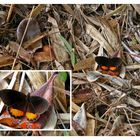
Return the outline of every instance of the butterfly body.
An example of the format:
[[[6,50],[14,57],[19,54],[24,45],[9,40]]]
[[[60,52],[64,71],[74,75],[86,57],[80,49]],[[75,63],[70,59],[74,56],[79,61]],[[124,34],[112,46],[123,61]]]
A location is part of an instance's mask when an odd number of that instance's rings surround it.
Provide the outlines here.
[[[99,70],[103,73],[108,74],[114,76],[118,76],[119,74],[122,62],[120,58],[116,57],[109,58],[107,57],[101,56],[97,56],[95,59],[95,60],[98,64],[98,70]]]
[[[0,91],[0,97],[4,103],[7,108],[7,110],[12,117],[20,119],[21,118],[25,118],[31,122],[33,122],[37,120],[41,114],[43,114],[46,110],[47,112],[48,106],[48,102],[44,98],[37,96],[30,96],[30,94],[27,95],[27,97],[24,93],[13,90],[7,89],[5,89]]]

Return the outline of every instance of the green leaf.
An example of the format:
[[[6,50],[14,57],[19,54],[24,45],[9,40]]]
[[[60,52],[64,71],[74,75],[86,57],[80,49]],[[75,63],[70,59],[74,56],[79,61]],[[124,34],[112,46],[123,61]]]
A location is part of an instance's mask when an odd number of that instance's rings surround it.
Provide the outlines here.
[[[65,83],[67,79],[67,72],[59,72],[59,80]]]
[[[64,46],[67,52],[69,53],[72,65],[74,66],[75,65],[77,61],[76,56],[74,52],[74,49],[64,37],[60,35],[61,40],[63,41],[65,46]]]
[[[73,66],[77,63],[76,54],[75,56],[74,49],[73,51],[72,49],[73,53],[71,53],[70,58],[71,58],[71,62]]]

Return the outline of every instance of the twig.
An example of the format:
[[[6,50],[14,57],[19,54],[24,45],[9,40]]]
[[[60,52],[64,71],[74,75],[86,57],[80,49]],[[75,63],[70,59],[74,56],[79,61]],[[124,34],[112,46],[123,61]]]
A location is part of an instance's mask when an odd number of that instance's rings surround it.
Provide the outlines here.
[[[124,108],[123,109],[123,110],[126,116],[128,122],[130,126],[133,131],[135,136],[136,136],[136,134],[131,123],[130,123],[128,115]]]
[[[34,5],[30,14],[29,20],[28,21],[24,32],[21,40],[20,43],[17,53],[12,66],[12,70],[13,70],[18,56],[20,51],[20,49],[24,39],[26,33],[31,19],[33,10],[34,9]]]
[[[8,16],[7,17],[6,22],[9,22],[11,16],[14,6],[14,4],[11,4],[10,8],[8,12]]]

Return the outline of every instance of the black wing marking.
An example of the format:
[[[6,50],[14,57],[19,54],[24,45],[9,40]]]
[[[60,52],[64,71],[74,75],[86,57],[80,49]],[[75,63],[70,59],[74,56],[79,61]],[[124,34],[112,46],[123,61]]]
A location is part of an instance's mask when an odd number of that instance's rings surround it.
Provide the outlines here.
[[[95,57],[95,59],[96,63],[97,62],[99,66],[109,66],[109,58],[102,56],[99,56]]]
[[[46,110],[47,112],[48,106],[49,108],[48,101],[41,97],[37,96],[32,96],[29,98],[29,102],[27,111],[29,112],[41,114],[45,112]]]
[[[121,58],[113,57],[115,58],[110,58],[110,63],[109,64],[110,66],[114,66],[119,67],[122,63],[122,62]]]
[[[10,106],[16,109],[18,109],[25,110],[25,106],[27,102],[26,101],[26,95],[24,93],[9,89],[3,89],[5,90],[0,90],[0,97],[6,106],[10,107]]]

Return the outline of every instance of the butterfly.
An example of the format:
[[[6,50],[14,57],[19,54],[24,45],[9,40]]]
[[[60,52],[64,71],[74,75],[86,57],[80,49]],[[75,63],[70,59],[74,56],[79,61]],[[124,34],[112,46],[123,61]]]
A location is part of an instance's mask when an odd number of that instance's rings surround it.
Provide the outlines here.
[[[26,95],[24,93],[16,91],[17,90],[7,89],[2,89],[4,90],[0,90],[0,97],[3,102],[7,108],[7,110],[12,117],[19,119],[24,118],[24,117],[31,122],[35,122],[40,116],[42,114],[48,110],[49,105],[47,100],[41,97],[37,96],[30,96],[30,94]]]
[[[100,69],[102,73],[104,73],[114,76],[118,76],[119,74],[119,73],[121,66],[122,62],[121,58],[115,57],[110,58],[102,56],[98,56],[94,58],[96,59],[95,60],[99,66],[98,67],[99,71]]]

